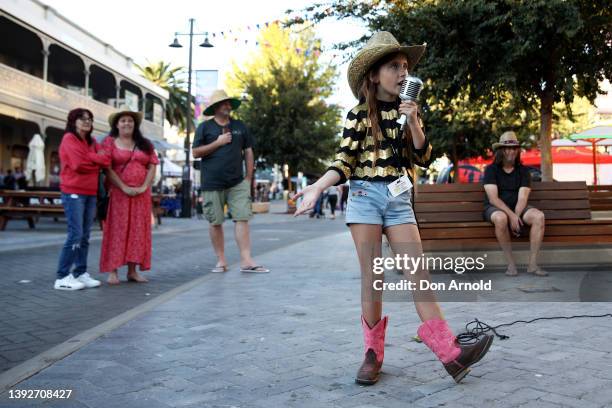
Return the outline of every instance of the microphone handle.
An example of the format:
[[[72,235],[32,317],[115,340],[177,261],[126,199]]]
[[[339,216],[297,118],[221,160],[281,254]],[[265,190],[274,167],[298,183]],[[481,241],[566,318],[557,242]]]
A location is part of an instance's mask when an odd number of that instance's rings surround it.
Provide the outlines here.
[[[400,131],[403,131],[406,125],[407,120],[407,116],[404,114],[403,113],[397,121],[400,125]]]

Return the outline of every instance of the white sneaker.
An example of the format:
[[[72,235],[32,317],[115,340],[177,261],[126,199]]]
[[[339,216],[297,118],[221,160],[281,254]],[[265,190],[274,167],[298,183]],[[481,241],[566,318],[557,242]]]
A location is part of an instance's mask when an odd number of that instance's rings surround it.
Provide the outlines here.
[[[79,290],[85,288],[85,284],[74,278],[72,274],[68,274],[65,278],[61,279],[57,279],[55,282],[54,289],[61,290],[66,290],[70,291]]]
[[[102,283],[98,280],[91,278],[91,276],[87,272],[74,279],[76,279],[79,283],[80,282],[84,284],[86,288],[92,288],[99,287]]]

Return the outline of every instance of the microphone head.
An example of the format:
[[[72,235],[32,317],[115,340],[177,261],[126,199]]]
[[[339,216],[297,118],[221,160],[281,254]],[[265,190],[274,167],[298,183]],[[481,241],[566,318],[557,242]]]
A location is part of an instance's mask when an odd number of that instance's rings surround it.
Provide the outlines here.
[[[412,76],[408,76],[402,83],[399,96],[401,100],[406,101],[417,101],[423,86],[423,82],[419,78]]]

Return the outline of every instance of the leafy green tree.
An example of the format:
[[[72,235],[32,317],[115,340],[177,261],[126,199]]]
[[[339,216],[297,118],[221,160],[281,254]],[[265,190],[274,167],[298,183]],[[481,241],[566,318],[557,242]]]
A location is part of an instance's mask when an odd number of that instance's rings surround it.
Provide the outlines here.
[[[260,45],[258,52],[243,66],[234,65],[233,71],[229,73],[226,83],[229,91],[236,95],[244,94],[245,100],[236,113],[247,125],[255,139],[255,150],[259,159],[271,164],[288,164],[292,175],[299,171],[317,173],[322,171],[335,150],[339,133],[340,107],[327,103],[325,99],[332,94],[336,71],[335,66],[324,64],[320,58],[320,44],[311,30],[302,28],[297,32],[274,24],[261,31],[258,41]]]
[[[169,92],[169,98],[166,104],[165,113],[166,120],[172,125],[177,127],[181,133],[185,133],[187,126],[187,104],[188,98],[186,88],[186,81],[178,76],[184,71],[184,67],[172,67],[170,63],[160,61],[155,63],[150,63],[145,66],[136,65],[143,77],[159,86]],[[193,96],[190,103],[194,103]]]
[[[604,78],[612,78],[612,9],[607,1],[599,0],[435,0],[423,1],[377,0],[359,2],[340,0],[332,4],[333,13],[314,12],[313,17],[318,20],[333,15],[339,17],[356,17],[364,20],[371,31],[388,30],[404,43],[428,43],[428,50],[418,68],[418,75],[432,79],[429,95],[432,105],[449,104],[467,99],[477,113],[483,105],[491,109],[494,118],[507,118],[506,113],[514,113],[514,120],[503,125],[508,127],[530,121],[534,113],[539,122],[539,144],[542,154],[542,171],[544,180],[552,180],[551,139],[555,103],[562,102],[568,105],[578,96],[582,96],[592,103],[601,90],[599,85]],[[490,143],[498,134],[489,134]],[[511,110],[498,109],[505,106]]]

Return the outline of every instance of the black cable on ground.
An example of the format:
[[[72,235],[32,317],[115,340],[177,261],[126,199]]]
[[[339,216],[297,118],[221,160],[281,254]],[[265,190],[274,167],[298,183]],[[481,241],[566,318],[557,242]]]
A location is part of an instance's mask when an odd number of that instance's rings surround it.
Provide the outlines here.
[[[527,324],[542,320],[550,320],[584,318],[595,318],[612,317],[612,313],[606,313],[608,314],[596,315],[583,315],[563,316],[541,317],[526,321],[527,320],[517,320],[509,323],[505,323],[493,326],[481,321],[476,318],[472,321],[466,324],[466,331],[457,335],[457,341],[461,344],[471,344],[477,341],[480,336],[490,331],[498,338],[501,340],[505,340],[511,337],[507,335],[498,333],[497,329],[504,327],[511,326],[518,323],[523,323]]]

